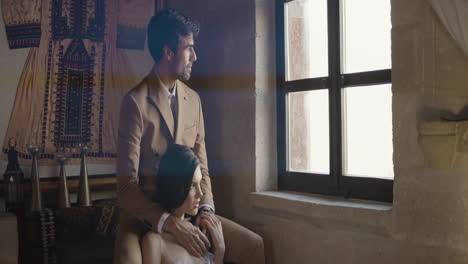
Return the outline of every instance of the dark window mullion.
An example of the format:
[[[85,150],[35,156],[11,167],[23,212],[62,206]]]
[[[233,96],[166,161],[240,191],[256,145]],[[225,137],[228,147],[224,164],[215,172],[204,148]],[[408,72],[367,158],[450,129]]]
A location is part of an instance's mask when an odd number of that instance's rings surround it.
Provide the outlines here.
[[[346,74],[342,74],[342,86],[345,87],[361,86],[370,85],[376,85],[380,84],[391,83],[391,69],[384,69],[386,70],[381,70],[365,72],[352,73]]]
[[[319,194],[330,195],[341,196],[344,194],[338,192],[335,184],[331,183],[329,179],[329,175],[313,173],[300,172],[288,171],[285,178],[282,182],[281,189],[302,192],[306,192]]]
[[[315,78],[296,80],[292,81],[288,81],[284,83],[284,87],[285,93],[294,92],[309,91],[313,90],[326,89],[327,87],[327,79],[326,77],[322,77],[320,78]]]
[[[391,179],[372,178],[362,177],[358,177],[346,176],[341,179],[342,188],[344,193],[345,197],[350,198],[372,200],[376,201],[389,202],[391,203],[393,200],[393,180]]]
[[[277,123],[278,121],[277,130],[277,145],[278,153],[277,151],[278,181],[278,187],[283,188],[285,179],[287,178],[286,173],[286,152],[287,150],[286,133],[287,126],[286,121],[286,107],[285,74],[285,35],[284,28],[285,30],[284,11],[284,4],[283,0],[276,0],[276,46],[277,44],[276,54],[277,64],[276,62],[277,72]]]
[[[328,0],[328,39],[329,71],[329,100],[330,122],[330,175],[333,182],[335,183],[338,190],[340,187],[340,179],[342,172],[342,166],[341,157],[342,153],[341,146],[341,98],[340,75],[340,21],[339,0]]]

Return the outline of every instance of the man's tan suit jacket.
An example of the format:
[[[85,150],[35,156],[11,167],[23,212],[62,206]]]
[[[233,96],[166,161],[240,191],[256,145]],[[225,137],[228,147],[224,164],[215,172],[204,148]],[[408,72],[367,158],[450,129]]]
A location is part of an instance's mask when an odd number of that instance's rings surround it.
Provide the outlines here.
[[[209,204],[214,208],[213,196],[211,190],[211,183],[208,170],[205,142],[204,122],[200,98],[197,93],[178,80],[176,93],[178,105],[178,116],[175,123],[167,97],[156,75],[150,74],[136,87],[129,92],[124,98],[121,106],[118,136],[117,181],[117,192],[119,204],[125,211],[141,220],[151,223],[155,231],[160,217],[164,211],[158,204],[152,202],[149,197],[154,194],[154,182],[160,160],[166,151],[168,144],[175,143],[191,147],[200,161],[202,176],[201,188],[204,194],[199,204]]]

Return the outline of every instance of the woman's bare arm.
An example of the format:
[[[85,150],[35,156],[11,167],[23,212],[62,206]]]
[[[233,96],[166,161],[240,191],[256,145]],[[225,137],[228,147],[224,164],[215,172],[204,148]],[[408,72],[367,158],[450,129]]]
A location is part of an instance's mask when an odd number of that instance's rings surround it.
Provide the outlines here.
[[[162,262],[162,245],[163,243],[161,235],[158,234],[154,232],[150,231],[143,238],[141,243],[142,245],[142,264],[161,264]]]

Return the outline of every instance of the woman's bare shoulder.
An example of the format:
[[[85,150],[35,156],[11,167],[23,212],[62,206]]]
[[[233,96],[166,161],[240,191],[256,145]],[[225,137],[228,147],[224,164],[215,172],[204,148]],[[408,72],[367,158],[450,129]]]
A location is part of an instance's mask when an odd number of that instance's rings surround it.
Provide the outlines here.
[[[164,243],[164,248],[165,252],[163,254],[163,263],[172,264],[177,263],[186,264],[190,263],[191,264],[203,264],[203,259],[197,258],[190,255],[186,249],[179,245],[172,234],[166,233],[162,233],[161,236],[162,243]]]
[[[164,263],[164,262],[163,252],[167,251],[164,248],[164,242],[160,234],[159,234],[152,232],[147,232],[149,233],[145,234],[141,242],[142,245],[143,263],[155,263],[159,264]]]
[[[150,251],[154,251],[154,250],[158,251],[159,254],[162,255],[161,253],[165,252],[165,243],[164,239],[161,234],[149,231],[143,238],[141,242],[143,244],[141,245],[146,245]]]

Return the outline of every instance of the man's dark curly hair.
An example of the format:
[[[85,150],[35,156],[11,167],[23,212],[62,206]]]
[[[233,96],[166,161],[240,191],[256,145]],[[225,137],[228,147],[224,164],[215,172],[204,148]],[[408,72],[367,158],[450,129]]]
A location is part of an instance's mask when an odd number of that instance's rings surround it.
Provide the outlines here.
[[[154,198],[155,202],[159,203],[162,208],[171,213],[175,209],[180,207],[185,200],[191,188],[194,173],[199,163],[198,159],[190,148],[185,146],[173,144],[169,146],[166,152],[160,161],[156,182],[156,194]]]
[[[193,34],[194,39],[199,35],[199,23],[173,9],[165,9],[162,10],[152,17],[149,23],[147,32],[148,36],[148,44],[149,50],[155,62],[159,62],[162,57],[164,44],[168,46],[175,54],[178,49],[179,37],[186,36]]]

